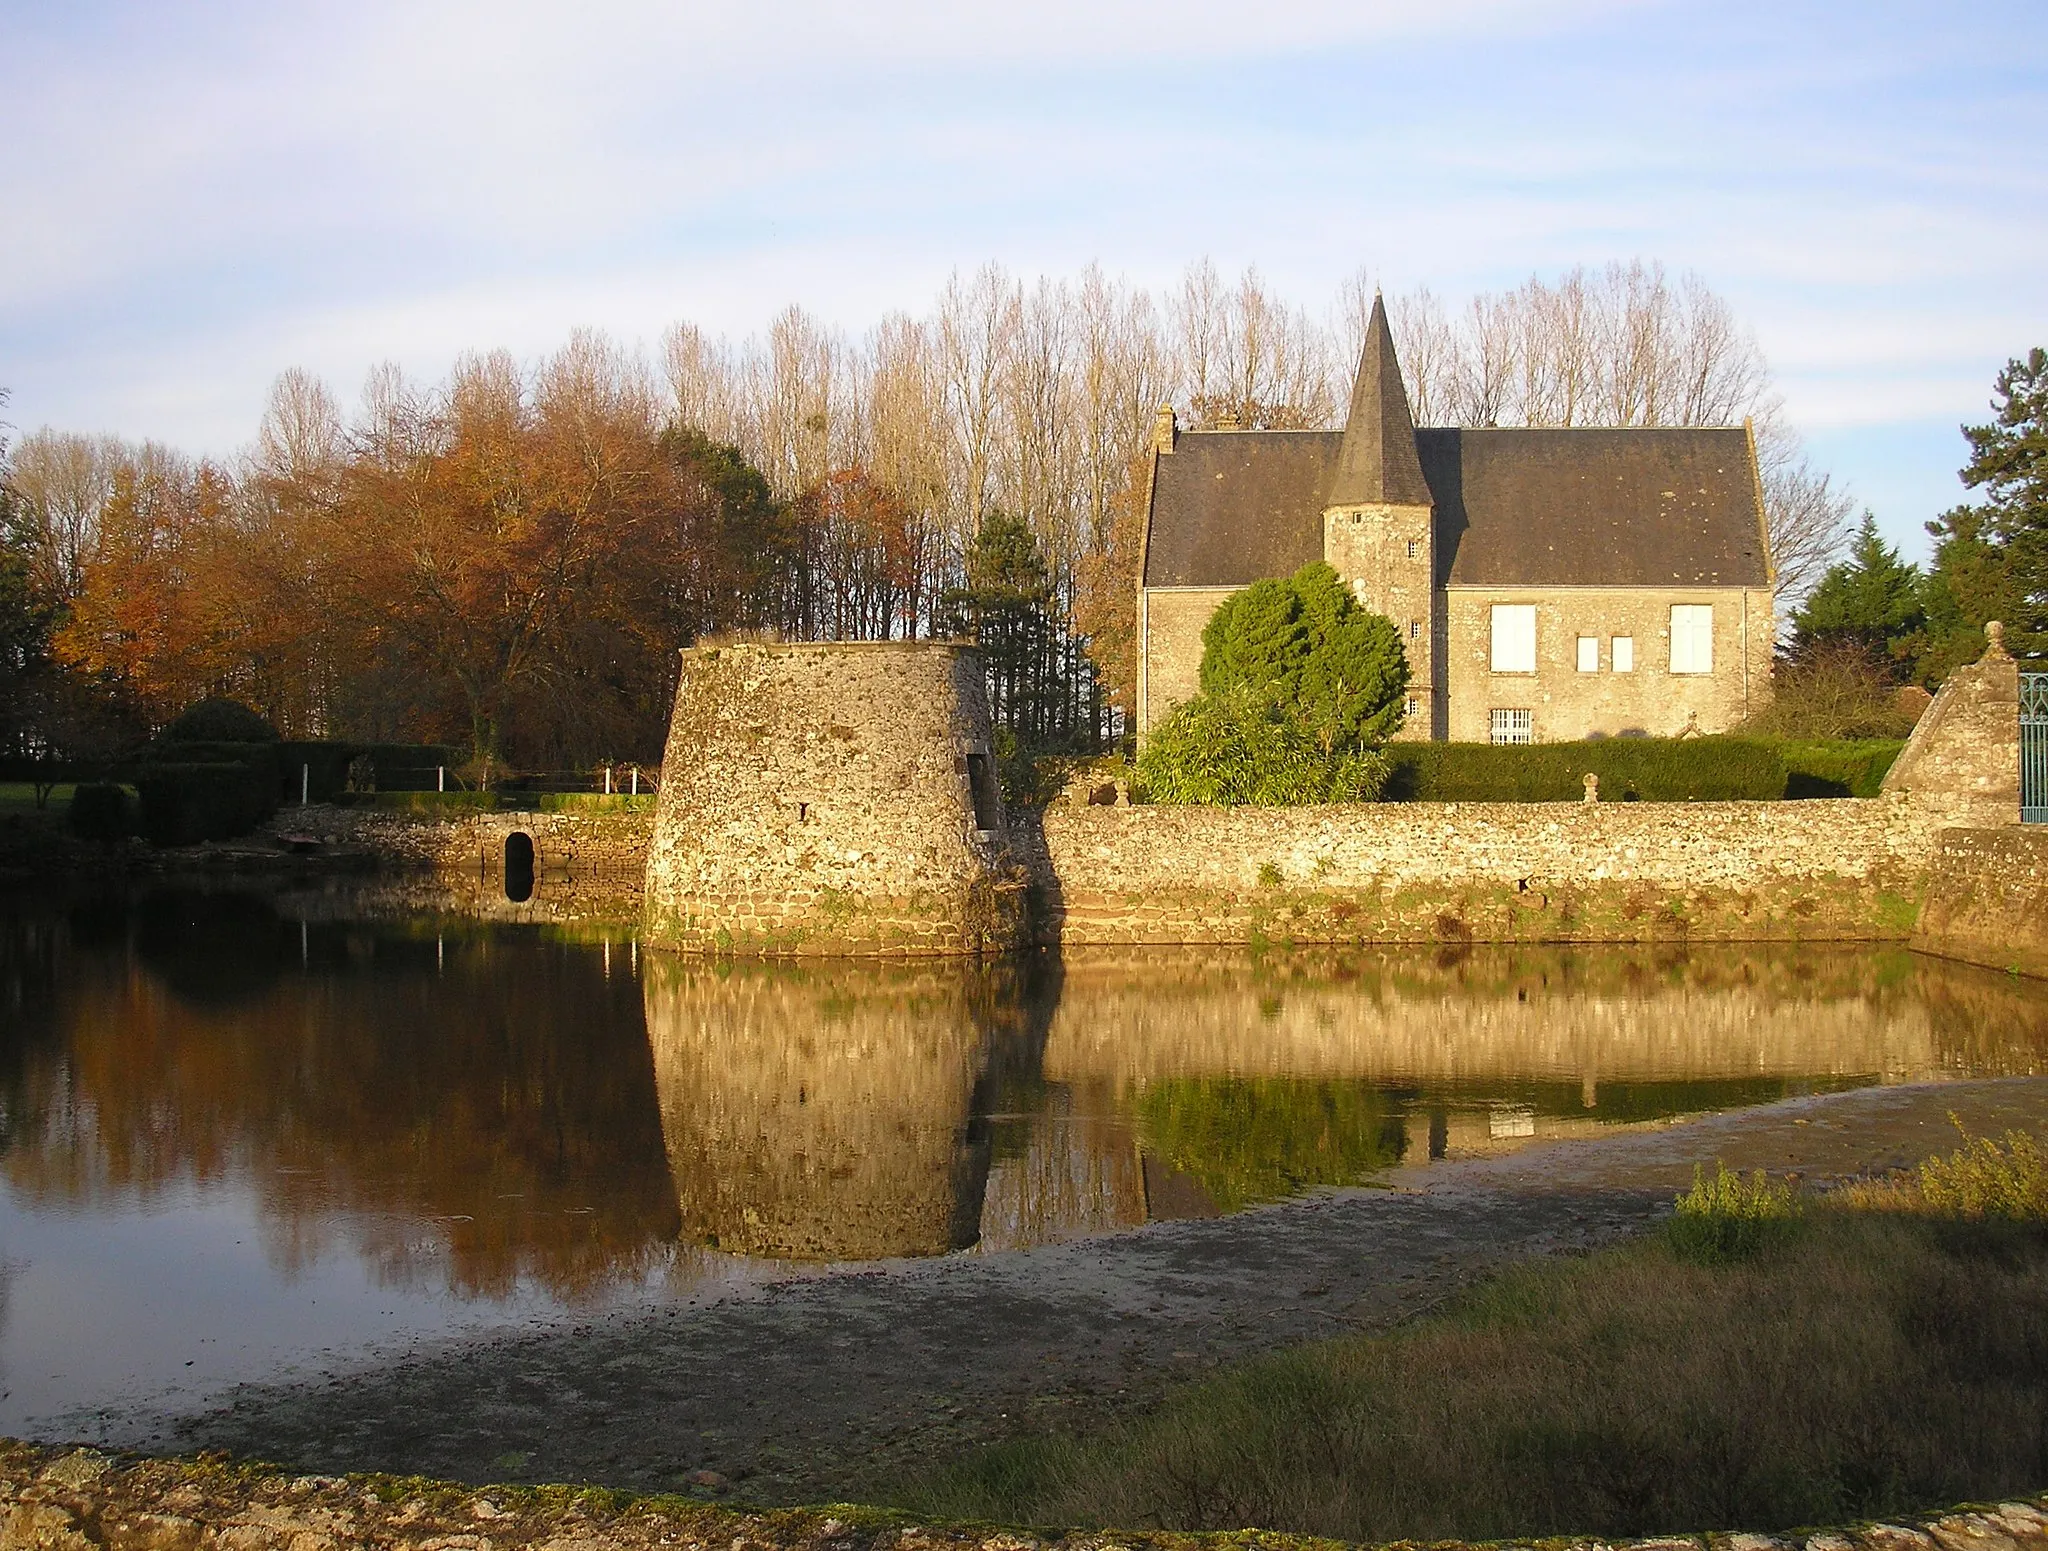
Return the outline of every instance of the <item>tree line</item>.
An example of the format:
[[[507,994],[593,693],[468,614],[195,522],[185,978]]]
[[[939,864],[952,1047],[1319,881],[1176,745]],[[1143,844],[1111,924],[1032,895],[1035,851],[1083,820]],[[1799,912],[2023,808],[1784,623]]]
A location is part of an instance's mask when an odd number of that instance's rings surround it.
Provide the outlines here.
[[[1087,745],[1113,735],[1130,694],[1145,447],[1158,404],[1175,403],[1187,428],[1339,425],[1372,293],[1362,275],[1321,316],[1278,298],[1253,270],[1228,283],[1204,262],[1160,295],[1103,276],[1025,281],[994,265],[952,279],[923,316],[893,315],[857,339],[791,307],[759,337],[733,344],[681,323],[664,336],[655,365],[591,332],[526,367],[502,351],[466,357],[437,385],[378,367],[349,413],[326,385],[298,370],[279,377],[252,445],[231,460],[45,429],[22,438],[6,465],[0,624],[7,738],[15,751],[80,755],[162,725],[188,702],[221,693],[254,705],[289,735],[460,742],[502,763],[549,770],[659,757],[679,646],[732,631],[808,639],[911,637],[974,630],[984,641],[1004,722],[1032,742]],[[1849,507],[1786,429],[1758,346],[1704,283],[1639,263],[1570,273],[1449,307],[1420,290],[1390,303],[1419,422],[1476,424],[1692,424],[1757,420],[1781,583],[1797,592],[1838,550]]]

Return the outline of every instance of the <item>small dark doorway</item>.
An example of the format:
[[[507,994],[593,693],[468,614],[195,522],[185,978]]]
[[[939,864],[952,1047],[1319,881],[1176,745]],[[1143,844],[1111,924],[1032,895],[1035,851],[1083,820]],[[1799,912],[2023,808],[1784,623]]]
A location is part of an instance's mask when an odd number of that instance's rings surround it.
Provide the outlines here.
[[[531,835],[516,831],[507,836],[505,844],[504,869],[504,889],[507,900],[516,903],[525,903],[533,897],[535,884],[535,848]]]

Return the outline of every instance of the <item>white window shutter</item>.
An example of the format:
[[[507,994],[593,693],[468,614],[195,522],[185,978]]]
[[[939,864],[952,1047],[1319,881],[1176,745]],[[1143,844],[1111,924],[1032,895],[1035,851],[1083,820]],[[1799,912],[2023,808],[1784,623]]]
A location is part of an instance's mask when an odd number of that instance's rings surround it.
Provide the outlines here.
[[[1491,670],[1498,673],[1534,673],[1536,666],[1535,631],[1535,606],[1524,604],[1491,606]]]

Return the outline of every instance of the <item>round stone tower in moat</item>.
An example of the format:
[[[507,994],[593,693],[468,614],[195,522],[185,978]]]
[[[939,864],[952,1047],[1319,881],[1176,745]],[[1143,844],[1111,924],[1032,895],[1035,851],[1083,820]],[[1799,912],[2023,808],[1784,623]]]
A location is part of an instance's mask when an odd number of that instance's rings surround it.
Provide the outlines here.
[[[938,642],[701,645],[684,653],[646,877],[647,941],[687,950],[791,956],[966,954],[1004,950],[1018,941],[1024,892],[1011,863],[980,657],[970,646]]]

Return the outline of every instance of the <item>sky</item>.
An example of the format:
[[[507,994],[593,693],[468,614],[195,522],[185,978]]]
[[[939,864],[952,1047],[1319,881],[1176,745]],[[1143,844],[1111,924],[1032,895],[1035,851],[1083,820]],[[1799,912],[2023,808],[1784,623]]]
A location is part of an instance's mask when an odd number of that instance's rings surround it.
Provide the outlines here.
[[[1918,4],[1611,0],[1184,0],[1175,6],[1087,0],[977,5],[968,0],[581,0],[573,5],[507,0],[0,0],[0,378],[15,436],[39,426],[149,438],[223,457],[252,440],[272,377],[292,365],[318,372],[352,403],[369,368],[388,359],[431,381],[465,350],[503,346],[535,359],[586,325],[650,347],[678,319],[740,338],[793,302],[857,334],[891,310],[925,311],[950,272],[995,260],[1022,274],[1072,275],[1092,260],[1132,283],[1164,288],[1205,255],[1228,275],[1254,263],[1279,293],[1320,312],[1362,267],[1394,293],[1422,283],[1449,299],[1574,266],[1641,257],[1700,274],[1754,330],[1813,455],[1917,558],[1923,521],[1960,500],[1961,423],[1983,421],[1999,365],[2048,339],[2048,12],[2039,0]]]

